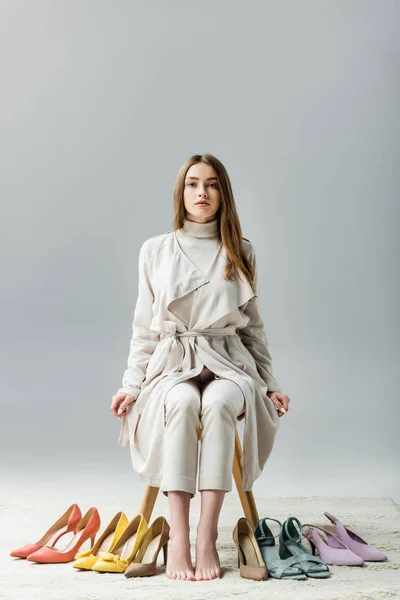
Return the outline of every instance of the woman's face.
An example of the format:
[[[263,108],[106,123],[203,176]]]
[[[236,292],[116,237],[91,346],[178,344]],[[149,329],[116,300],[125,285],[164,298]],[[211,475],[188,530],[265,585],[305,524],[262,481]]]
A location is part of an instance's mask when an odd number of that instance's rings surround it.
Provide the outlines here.
[[[184,191],[184,204],[187,212],[186,216],[189,220],[201,223],[207,222],[214,219],[218,210],[220,203],[220,193],[215,170],[207,164],[201,162],[191,166],[186,173]]]

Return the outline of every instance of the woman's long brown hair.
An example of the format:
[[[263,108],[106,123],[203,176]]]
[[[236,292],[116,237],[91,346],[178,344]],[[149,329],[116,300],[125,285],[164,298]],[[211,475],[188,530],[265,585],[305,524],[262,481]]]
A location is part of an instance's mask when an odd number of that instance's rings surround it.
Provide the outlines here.
[[[220,194],[220,205],[216,215],[219,227],[220,241],[226,250],[227,258],[227,263],[224,268],[223,275],[226,280],[236,280],[237,271],[241,270],[251,285],[254,285],[255,271],[253,265],[245,253],[242,238],[242,232],[229,177],[224,165],[213,155],[207,153],[194,155],[188,158],[180,168],[174,188],[174,231],[182,227],[186,216],[186,210],[184,204],[184,190],[186,173],[191,166],[200,162],[210,165],[216,173]]]

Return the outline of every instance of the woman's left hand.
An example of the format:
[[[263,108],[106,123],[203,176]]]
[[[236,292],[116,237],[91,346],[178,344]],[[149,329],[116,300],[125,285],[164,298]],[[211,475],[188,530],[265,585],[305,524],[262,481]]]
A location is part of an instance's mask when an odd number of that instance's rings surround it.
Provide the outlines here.
[[[278,416],[281,417],[288,412],[289,408],[290,397],[284,393],[274,391],[276,392],[267,392],[268,397],[272,400],[276,407],[278,412]]]

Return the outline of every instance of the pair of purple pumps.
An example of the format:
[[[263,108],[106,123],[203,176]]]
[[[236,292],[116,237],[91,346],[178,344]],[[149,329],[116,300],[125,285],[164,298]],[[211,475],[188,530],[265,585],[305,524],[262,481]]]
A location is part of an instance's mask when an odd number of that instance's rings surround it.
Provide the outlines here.
[[[370,545],[353,531],[346,527],[335,517],[328,512],[323,513],[333,524],[333,526],[322,527],[310,524],[304,524],[304,527],[308,527],[304,534],[311,544],[313,554],[315,554],[317,549],[319,554],[327,564],[334,565],[361,566],[366,561],[386,561],[388,556],[378,549]],[[317,530],[323,531],[326,536],[326,540],[319,534]]]

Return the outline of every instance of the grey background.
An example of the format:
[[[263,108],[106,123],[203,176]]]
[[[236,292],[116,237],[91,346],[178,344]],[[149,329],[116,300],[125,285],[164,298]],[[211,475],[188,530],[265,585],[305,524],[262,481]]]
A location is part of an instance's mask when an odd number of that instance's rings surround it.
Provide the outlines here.
[[[244,235],[254,243],[258,257],[262,311],[277,378],[291,399],[290,411],[282,420],[275,448],[253,491],[263,496],[389,496],[398,501],[399,331],[398,255],[399,177],[399,2],[390,1],[148,1],[0,1],[1,367],[1,445],[3,474],[11,481],[58,484],[65,475],[93,483],[100,500],[104,487],[129,485],[140,491],[145,485],[133,471],[128,450],[117,445],[120,423],[109,411],[112,396],[119,387],[127,358],[137,286],[138,248],[147,237],[172,229],[172,190],[179,167],[192,153],[211,152],[224,162],[231,178]]]

